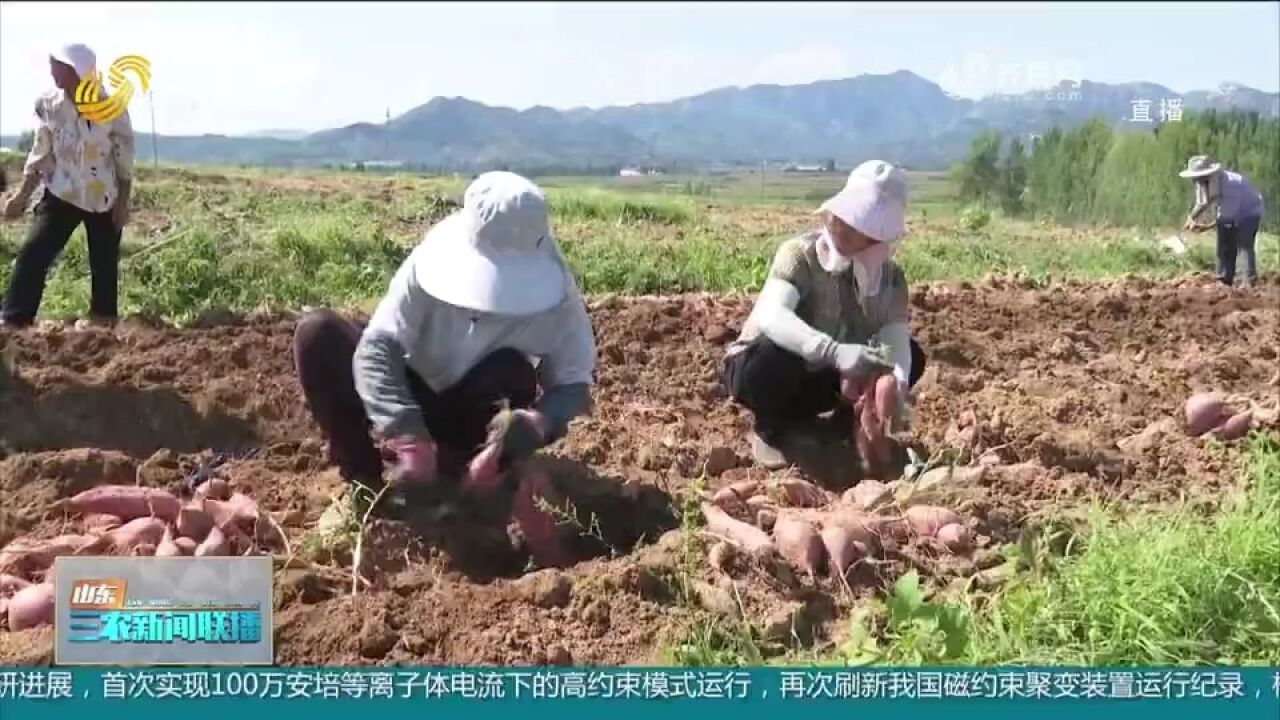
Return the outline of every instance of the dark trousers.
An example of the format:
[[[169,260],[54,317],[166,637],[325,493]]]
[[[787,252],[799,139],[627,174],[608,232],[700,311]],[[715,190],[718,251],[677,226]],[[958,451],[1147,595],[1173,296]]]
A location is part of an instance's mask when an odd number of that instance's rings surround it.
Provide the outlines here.
[[[834,368],[811,372],[803,359],[762,337],[745,349],[727,358],[722,369],[722,382],[733,398],[754,413],[754,431],[772,445],[779,442],[782,435],[790,429],[812,426],[820,414],[841,408],[840,375]],[[926,357],[920,345],[911,339],[912,365],[909,385],[914,387],[924,372]]]
[[[1260,216],[1233,222],[1219,221],[1216,227],[1217,233],[1217,249],[1218,271],[1220,281],[1229,286],[1234,284],[1238,255],[1244,255],[1246,279],[1251,283],[1256,283],[1258,279],[1256,260],[1256,237],[1260,224]]]
[[[379,489],[382,484],[382,456],[371,436],[371,427],[361,399],[356,392],[352,364],[362,328],[328,309],[307,313],[296,326],[293,348],[295,364],[306,402],[329,445],[330,461],[338,466],[343,477]],[[536,398],[536,370],[521,352],[511,349],[499,349],[484,358],[447,391],[436,393],[412,370],[407,371],[410,390],[422,409],[425,425],[438,446],[440,472],[456,475],[485,443],[488,424],[504,401],[514,408],[529,408]]]
[[[77,226],[83,223],[86,229],[91,277],[91,316],[112,320],[118,316],[117,298],[121,232],[115,225],[110,212],[90,213],[57,197],[46,190],[33,212],[33,219],[26,239],[16,258],[0,316],[9,324],[26,325],[34,322],[42,299],[49,269],[63,249]]]

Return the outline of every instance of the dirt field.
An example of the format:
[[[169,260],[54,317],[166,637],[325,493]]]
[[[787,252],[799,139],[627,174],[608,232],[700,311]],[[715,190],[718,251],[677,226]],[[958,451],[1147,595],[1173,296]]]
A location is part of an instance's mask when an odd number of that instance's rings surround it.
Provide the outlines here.
[[[436,663],[485,664],[625,664],[654,662],[657,649],[680,633],[697,611],[743,612],[769,636],[789,635],[789,620],[803,619],[801,636],[838,634],[854,597],[828,580],[782,587],[740,578],[736,585],[713,572],[666,506],[702,477],[710,488],[767,474],[748,466],[747,417],[727,402],[716,381],[721,352],[750,308],[746,298],[681,297],[593,301],[600,360],[595,415],[576,424],[549,470],[573,486],[604,488],[578,500],[598,513],[600,544],[616,553],[565,570],[478,580],[438,550],[405,540],[403,531],[388,523],[371,534],[374,556],[363,572],[373,585],[352,598],[350,564],[341,555],[314,569],[283,569],[279,575],[276,644],[280,664]],[[953,558],[908,545],[852,594],[872,593],[901,568],[916,566],[943,584],[999,562],[994,548],[1013,539],[1026,519],[1082,505],[1096,495],[1152,504],[1187,495],[1212,502],[1236,479],[1222,471],[1231,453],[1180,433],[1182,405],[1191,391],[1212,389],[1274,403],[1279,287],[1274,279],[1258,290],[1227,292],[1205,278],[1156,285],[1142,280],[1033,290],[1010,283],[919,288],[913,294],[913,324],[931,362],[917,393],[913,434],[926,455],[945,447],[968,447],[968,457],[990,467],[958,508],[977,534],[977,553]],[[67,520],[49,507],[56,501],[105,481],[173,487],[217,451],[229,458],[218,470],[280,518],[296,545],[339,485],[293,379],[289,318],[262,318],[180,331],[131,324],[112,334],[56,328],[10,336],[19,375],[0,388],[0,546],[17,534],[57,535]],[[48,662],[51,631],[0,632],[0,663]],[[836,493],[854,481],[847,468],[826,481]]]

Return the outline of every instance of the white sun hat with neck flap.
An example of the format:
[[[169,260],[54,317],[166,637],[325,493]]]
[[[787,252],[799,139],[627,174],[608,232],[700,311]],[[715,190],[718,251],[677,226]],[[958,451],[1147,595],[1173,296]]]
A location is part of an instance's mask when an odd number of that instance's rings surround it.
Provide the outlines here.
[[[858,165],[850,174],[844,187],[820,206],[819,212],[827,211],[877,242],[896,245],[905,232],[905,210],[907,202],[907,187],[905,173],[899,168],[882,160],[870,160]]]
[[[56,60],[72,67],[80,78],[83,79],[93,74],[96,69],[96,55],[90,48],[83,44],[76,43],[62,46],[51,53],[51,57]]]
[[[565,267],[551,235],[547,202],[541,190],[528,179],[510,172],[488,172],[477,177],[466,190],[462,209],[439,223],[427,235],[414,269],[416,280],[427,293],[444,302],[471,310],[506,315],[532,315],[551,309],[564,299],[568,286]]]

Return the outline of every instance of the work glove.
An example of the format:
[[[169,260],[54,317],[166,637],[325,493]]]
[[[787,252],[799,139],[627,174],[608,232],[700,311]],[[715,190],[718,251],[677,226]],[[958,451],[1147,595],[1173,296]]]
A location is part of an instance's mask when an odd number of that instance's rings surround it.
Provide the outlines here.
[[[431,439],[412,436],[401,436],[390,440],[387,444],[395,454],[396,462],[391,482],[396,485],[415,486],[427,485],[436,479],[438,458],[436,445]]]
[[[832,353],[831,363],[841,375],[855,383],[860,384],[870,379],[893,371],[893,365],[883,351],[865,345],[855,344],[837,344]]]

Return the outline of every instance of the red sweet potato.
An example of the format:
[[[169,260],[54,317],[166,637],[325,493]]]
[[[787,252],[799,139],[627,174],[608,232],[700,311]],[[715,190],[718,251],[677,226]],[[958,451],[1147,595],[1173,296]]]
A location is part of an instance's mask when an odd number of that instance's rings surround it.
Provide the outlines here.
[[[783,498],[788,505],[801,508],[822,507],[828,504],[828,498],[825,492],[813,484],[798,478],[785,478],[779,482]]]
[[[874,396],[876,412],[881,426],[881,431],[888,430],[890,422],[895,413],[899,401],[898,392],[898,384],[895,378],[889,374],[877,379],[874,390]]]
[[[204,508],[213,518],[216,525],[226,531],[233,526],[242,531],[251,531],[259,519],[259,512],[257,504],[248,496],[238,493],[233,493],[229,499],[225,501],[210,499],[204,500]]]
[[[783,558],[809,573],[811,577],[816,576],[823,563],[826,551],[822,539],[811,523],[804,519],[791,516],[781,516],[776,522],[773,532],[779,551]]]
[[[174,544],[178,547],[182,555],[188,556],[193,555],[198,545],[197,541],[189,537],[178,537],[174,539]]]
[[[96,487],[78,494],[69,500],[68,507],[73,513],[81,515],[98,514],[108,514],[117,516],[126,522],[133,519],[153,516],[166,521],[175,521],[182,504],[177,497],[167,491],[137,486],[108,485]]]
[[[761,552],[766,551],[772,546],[772,542],[768,534],[754,526],[734,519],[721,509],[709,503],[702,503],[701,509],[710,531],[740,545],[749,552]]]
[[[892,494],[888,486],[883,483],[873,480],[863,480],[844,494],[843,499],[848,502],[864,510],[871,510],[884,503]]]
[[[824,522],[824,527],[838,527],[848,532],[850,542],[859,542],[871,547],[879,548],[882,543],[880,536],[883,531],[884,519],[879,516],[871,515],[855,509],[847,508],[832,513]]]
[[[68,535],[43,540],[27,538],[21,538],[12,542],[0,552],[0,573],[30,578],[33,573],[46,570],[52,566],[56,557],[81,554],[91,554],[108,546],[109,542],[99,535]]]
[[[197,497],[225,501],[231,497],[232,490],[229,482],[222,477],[213,477],[198,487],[196,491]]]
[[[0,597],[10,597],[17,592],[31,585],[31,583],[24,579],[13,575],[4,574],[0,574]]]
[[[98,513],[94,513],[84,517],[82,524],[85,529],[90,532],[105,532],[113,529],[123,524],[123,520],[119,517],[114,515]]]
[[[946,508],[922,505],[909,508],[903,513],[911,528],[916,534],[926,537],[934,537],[943,526],[960,522],[959,516],[954,512]]]
[[[197,500],[189,503],[181,509],[177,517],[176,526],[179,536],[192,539],[198,543],[206,537],[214,526],[214,518],[203,509],[203,503]]]
[[[847,528],[835,524],[824,527],[820,535],[826,551],[829,574],[833,577],[842,577],[852,565],[860,559],[857,546],[862,544],[855,541],[853,533]]]
[[[55,598],[54,585],[51,581],[36,585],[32,585],[23,589],[9,599],[7,610],[8,626],[11,631],[18,631],[53,624],[55,616]]]
[[[160,542],[156,547],[154,553],[156,557],[172,557],[184,555],[182,549],[176,544],[171,527],[166,527]]]
[[[749,480],[735,482],[720,489],[712,496],[712,502],[722,507],[733,507],[740,503],[745,502],[759,493],[760,487],[758,482]]]
[[[195,549],[193,553],[194,557],[217,556],[225,556],[231,554],[231,546],[229,541],[226,536],[219,527],[216,526],[211,529],[206,537]]]
[[[1245,411],[1240,413],[1233,415],[1203,435],[1208,438],[1216,438],[1224,440],[1234,440],[1245,436],[1251,428],[1254,414],[1250,411]]]
[[[157,517],[139,517],[107,533],[112,544],[119,553],[128,554],[140,545],[150,545],[154,547],[162,539],[167,527],[166,522]]]
[[[971,545],[971,533],[966,526],[956,523],[951,523],[941,527],[936,533],[936,537],[947,550],[959,554],[967,551]]]
[[[1186,431],[1191,435],[1199,436],[1218,426],[1228,417],[1224,399],[1219,393],[1198,393],[1191,396],[1187,401],[1185,407]]]

